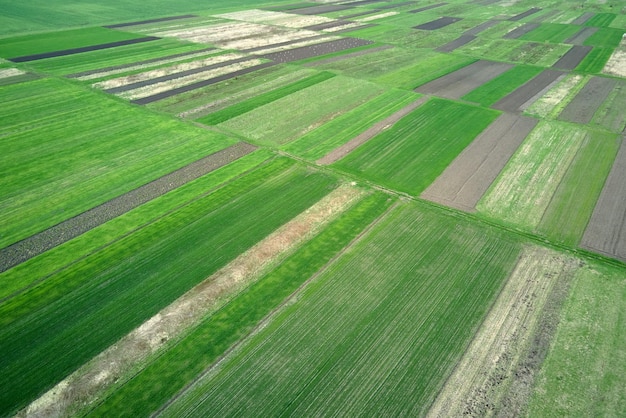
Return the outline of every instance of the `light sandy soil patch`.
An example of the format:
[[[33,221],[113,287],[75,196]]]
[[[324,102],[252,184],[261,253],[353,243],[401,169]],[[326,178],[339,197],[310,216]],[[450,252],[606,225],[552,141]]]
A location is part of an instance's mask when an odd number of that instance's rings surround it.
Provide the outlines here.
[[[605,65],[602,71],[605,74],[607,74],[626,78],[626,48],[619,47],[621,48],[615,50]]]
[[[119,87],[139,82],[146,81],[160,77],[200,68],[219,63],[237,59],[245,57],[244,55],[231,53],[203,59],[171,66],[163,68],[108,80],[92,84],[93,87],[105,90]]]
[[[19,75],[25,74],[25,72],[16,68],[8,68],[4,69],[0,69],[0,79],[11,77]]]
[[[227,297],[257,279],[279,260],[284,257],[363,196],[363,191],[350,185],[343,185],[333,191],[317,203],[286,224],[180,298],[82,367],[19,413],[17,417],[55,417],[66,416],[76,412],[98,396],[112,384],[129,378],[123,374],[161,348],[170,340],[174,339],[189,327],[197,323],[209,312],[219,307]]]
[[[542,322],[544,315],[555,316],[553,310],[559,311],[562,300],[563,288],[567,289],[571,278],[580,265],[578,260],[545,248],[534,247],[525,249],[511,275],[462,358],[442,389],[428,414],[429,418],[458,417],[466,416],[472,417],[501,416],[506,410],[517,414],[504,416],[517,416],[528,400],[529,390],[522,389],[517,393],[510,392],[521,385],[529,389],[535,375],[539,370],[554,330]],[[543,358],[535,358],[535,352],[541,351]]]
[[[357,28],[362,26],[367,27],[357,22],[352,22],[342,25],[341,25],[325,28],[322,30],[325,32],[336,32]]]
[[[580,89],[580,85],[584,78],[582,75],[569,75],[552,88],[545,94],[531,105],[526,111],[527,113],[545,118],[549,116],[556,116],[556,113],[560,113],[560,108],[555,112],[553,112],[559,105],[564,106]]]
[[[194,54],[190,54],[178,57],[154,61],[150,62],[150,63],[134,65],[116,69],[105,71],[94,72],[90,74],[78,77],[76,77],[77,80],[86,81],[107,77],[113,75],[123,73],[150,68],[162,65],[209,55],[213,55],[221,51],[212,50],[214,51],[205,51]]]
[[[233,64],[183,77],[178,78],[127,91],[118,94],[118,96],[131,100],[152,96],[162,92],[168,91],[200,81],[212,78],[261,64],[263,61],[256,59],[251,59],[246,61]]]
[[[341,39],[339,36],[323,36],[321,37],[317,36],[313,38],[307,39],[302,41],[290,42],[286,44],[277,46],[271,46],[271,44],[268,48],[256,49],[251,53],[256,55],[260,55],[283,51],[297,48],[331,41]]]
[[[399,12],[391,11],[392,12],[388,12],[370,16],[365,17],[357,19],[354,19],[360,22],[365,22],[375,20],[392,16],[399,14]]]

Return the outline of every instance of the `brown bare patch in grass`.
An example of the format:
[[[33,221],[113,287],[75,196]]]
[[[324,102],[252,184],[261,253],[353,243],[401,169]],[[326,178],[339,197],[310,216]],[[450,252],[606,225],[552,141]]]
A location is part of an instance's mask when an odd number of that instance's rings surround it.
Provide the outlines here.
[[[61,382],[17,415],[21,417],[56,417],[70,415],[98,397],[110,386],[127,380],[132,370],[136,370],[152,354],[163,348],[169,340],[176,339],[188,328],[225,303],[229,297],[250,284],[318,231],[363,196],[364,191],[350,185],[343,185],[334,190],[314,205],[280,228],[174,302]]]

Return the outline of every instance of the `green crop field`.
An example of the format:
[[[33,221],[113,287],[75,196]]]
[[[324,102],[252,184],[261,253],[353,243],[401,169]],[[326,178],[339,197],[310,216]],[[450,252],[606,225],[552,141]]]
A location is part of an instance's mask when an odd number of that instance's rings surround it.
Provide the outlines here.
[[[113,0],[99,4],[65,0],[0,0],[0,407],[0,417],[325,416],[622,416],[625,409],[624,330],[626,263],[626,190],[620,181],[626,174],[626,8],[619,1],[503,0],[406,1],[282,0],[151,1]]]
[[[439,99],[431,99],[398,122],[391,128],[375,137],[340,161],[333,165],[354,175],[358,175],[391,188],[414,195],[421,193],[469,143],[498,116],[498,112]]]

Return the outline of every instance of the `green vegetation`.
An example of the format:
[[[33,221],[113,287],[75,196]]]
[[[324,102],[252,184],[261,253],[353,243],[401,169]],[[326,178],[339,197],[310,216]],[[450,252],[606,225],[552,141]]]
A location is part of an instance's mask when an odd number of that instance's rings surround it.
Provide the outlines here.
[[[478,134],[482,131],[498,116],[500,112],[434,98],[406,116],[390,128],[369,141],[333,165],[352,174],[363,177],[391,188],[418,196]]]
[[[626,395],[623,390],[626,380],[626,328],[624,322],[626,291],[625,271],[623,267],[611,267],[594,262],[578,271],[560,318],[560,322],[548,355],[537,379],[528,411],[528,416],[568,415],[573,416],[620,416],[626,409]]]
[[[114,99],[59,79],[44,79],[1,87],[3,105],[0,111],[0,166],[2,194],[0,201],[3,209],[0,221],[4,226],[0,243],[3,247],[56,224],[234,143],[232,139],[136,107],[130,107]]]
[[[572,246],[578,245],[612,165],[620,145],[621,139],[616,135],[598,131],[589,131],[558,186],[537,228],[538,232],[547,236],[551,239]]]
[[[598,30],[584,41],[584,45],[588,45],[600,47],[610,48],[614,48],[619,45],[626,30],[625,29],[603,28],[599,28]]]
[[[612,13],[597,13],[590,19],[585,22],[585,26],[604,27],[608,27],[611,23],[616,17],[616,15]]]
[[[370,127],[416,100],[419,95],[401,90],[389,90],[371,100],[366,103],[310,132],[299,139],[290,143],[283,147],[285,151],[310,160],[317,160],[336,148],[351,140]]]
[[[516,66],[462,97],[462,99],[476,103],[486,107],[490,106],[542,72],[541,68],[525,66]]]
[[[580,27],[574,25],[570,25],[549,23],[542,23],[539,27],[523,35],[519,39],[523,40],[539,42],[561,43],[580,31]]]
[[[253,110],[259,107],[273,102],[286,96],[327,80],[335,76],[335,74],[327,72],[321,72],[296,82],[256,96],[219,111],[212,113],[205,117],[199,119],[198,121],[207,125],[216,125]]]
[[[294,93],[229,120],[219,125],[261,143],[272,145],[282,145],[299,137],[318,126],[368,101],[382,92],[382,88],[374,83],[338,76]],[[289,118],[282,117],[289,113]]]
[[[147,416],[161,406],[211,364],[233,344],[250,333],[257,324],[327,263],[365,228],[386,210],[391,203],[390,199],[381,192],[367,196],[335,220],[272,271],[243,291],[220,309],[209,316],[169,350],[149,363],[145,369],[113,393],[92,411],[91,415],[100,416],[124,415]]]
[[[589,53],[581,62],[576,68],[576,70],[582,72],[586,73],[595,74],[600,73],[611,56],[613,52],[613,49],[607,48],[594,47]]]
[[[0,40],[0,56],[6,58],[12,58],[29,55],[88,46],[99,44],[121,41],[143,37],[143,35],[134,34],[98,27],[33,35],[29,35],[3,39]]]
[[[53,275],[38,285],[0,305],[0,350],[3,354],[0,364],[0,382],[5,389],[0,396],[0,412],[4,414],[22,406],[150,317],[284,223],[313,204],[328,192],[337,181],[329,176],[311,172],[287,159],[281,159],[231,183],[214,193],[199,199],[127,237]],[[55,359],[55,368],[45,367],[51,356]],[[67,341],[74,341],[70,348]]]
[[[352,249],[312,282],[292,301],[216,369],[206,375],[165,410],[165,416],[183,416],[187,413],[209,416],[327,415],[331,413],[346,416],[420,416],[425,414],[437,393],[465,349],[507,276],[513,268],[519,252],[519,245],[506,239],[496,230],[482,227],[411,204],[399,206],[386,217]]]

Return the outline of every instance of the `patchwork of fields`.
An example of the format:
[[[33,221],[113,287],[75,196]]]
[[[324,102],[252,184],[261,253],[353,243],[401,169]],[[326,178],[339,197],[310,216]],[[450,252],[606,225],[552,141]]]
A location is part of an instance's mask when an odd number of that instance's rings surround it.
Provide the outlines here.
[[[626,6],[616,1],[453,0],[448,2],[384,0],[263,0],[157,2],[144,7],[132,0],[115,0],[102,6],[72,6],[61,0],[41,5],[0,1],[0,162],[0,385],[0,417],[121,416],[619,416],[626,411],[623,320],[626,309],[626,146]]]

